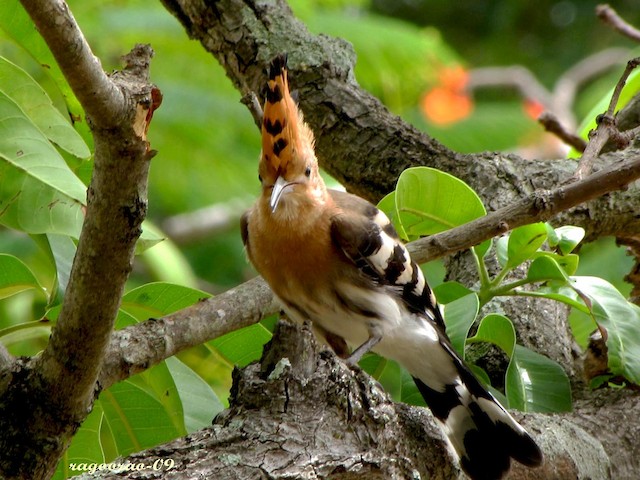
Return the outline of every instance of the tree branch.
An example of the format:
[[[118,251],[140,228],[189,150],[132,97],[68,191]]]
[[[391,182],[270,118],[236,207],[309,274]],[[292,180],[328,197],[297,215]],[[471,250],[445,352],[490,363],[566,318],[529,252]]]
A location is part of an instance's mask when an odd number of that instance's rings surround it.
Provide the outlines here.
[[[99,118],[101,123],[114,125],[126,115],[126,104],[124,95],[108,77],[103,70],[99,59],[94,56],[84,36],[67,5],[63,0],[55,0],[50,2],[21,0],[22,5],[29,14],[37,27],[40,34],[47,44],[77,98],[87,115],[94,118]]]
[[[558,118],[551,112],[547,111],[542,113],[538,118],[538,122],[544,127],[546,131],[555,135],[566,144],[583,153],[588,143],[581,137],[565,128]]]
[[[620,79],[615,86],[609,105],[605,113],[600,116],[597,120],[598,125],[583,153],[582,157],[574,175],[574,179],[581,179],[588,175],[591,171],[593,164],[603,148],[610,139],[619,139],[620,133],[617,128],[615,117],[615,110],[621,93],[631,72],[640,64],[640,56],[629,61]]]
[[[187,348],[200,344],[238,329],[249,326],[279,311],[280,307],[272,292],[263,280],[258,277],[215,297],[200,302],[190,307],[160,319],[152,319],[114,332],[106,354],[99,380],[100,388],[105,389],[114,383],[144,370]]]
[[[148,71],[152,50],[147,46],[138,46],[125,58],[126,68],[108,78],[103,72],[64,1],[60,0],[23,0],[23,5],[33,20],[87,114],[95,144],[94,169],[87,195],[86,215],[61,310],[47,346],[40,356],[16,366],[0,400],[0,476],[37,479],[50,477],[73,434],[89,412],[95,396],[95,387],[104,354],[109,341],[126,281],[131,268],[135,246],[146,211],[146,195],[149,161],[153,154],[146,140],[146,132],[154,109],[159,106],[160,94],[148,82]]]
[[[601,4],[596,7],[596,14],[603,22],[609,25],[617,31],[635,41],[640,42],[640,31],[623,20],[612,7],[607,4]]]
[[[449,454],[441,432],[428,409],[393,402],[380,386],[357,368],[350,369],[332,353],[320,350],[310,329],[280,322],[259,363],[235,371],[230,407],[215,418],[212,427],[129,457],[119,463],[153,465],[155,461],[172,458],[174,468],[138,471],[131,469],[119,474],[117,478],[140,479],[189,477],[199,475],[224,480],[267,477],[273,479],[306,478],[311,471],[316,479],[336,478],[337,472],[343,477],[353,479],[423,478],[460,479],[464,477]],[[541,468],[531,469],[515,464],[508,478],[514,480],[549,478],[601,479],[632,478],[637,469],[640,428],[634,419],[640,414],[640,398],[637,392],[603,391],[598,393],[598,406],[579,401],[574,412],[559,416],[513,413],[538,441],[547,458]],[[79,479],[110,477],[111,473],[97,472]],[[629,447],[620,449],[620,439]],[[612,428],[601,428],[604,420]]]

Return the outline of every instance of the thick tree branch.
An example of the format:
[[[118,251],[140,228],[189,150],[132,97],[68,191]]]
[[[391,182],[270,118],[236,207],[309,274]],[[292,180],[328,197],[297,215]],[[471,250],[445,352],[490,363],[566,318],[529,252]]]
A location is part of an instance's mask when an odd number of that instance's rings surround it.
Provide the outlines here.
[[[286,479],[312,477],[322,479],[340,478],[361,479],[418,478],[464,479],[449,454],[441,432],[427,409],[392,402],[379,385],[358,369],[350,369],[330,352],[320,350],[310,330],[280,322],[259,363],[235,371],[230,407],[215,418],[211,428],[131,456],[118,462],[149,465],[171,458],[174,467],[120,473],[117,478],[139,479],[182,478],[200,476],[228,480],[255,478]],[[605,391],[599,393],[597,406],[579,401],[574,412],[559,416],[514,413],[544,449],[546,460],[541,468],[531,469],[515,464],[509,476],[509,480],[558,479],[599,479],[634,478],[640,446],[640,428],[634,419],[640,414],[639,395],[633,392]],[[85,479],[112,477],[107,471],[80,477]],[[619,448],[621,438],[627,448]],[[603,420],[611,427],[601,428]]]
[[[256,278],[213,298],[202,301],[190,307],[163,318],[150,320],[118,331],[113,334],[104,362],[99,381],[100,389],[105,389],[114,383],[144,370],[185,349],[202,343],[230,332],[253,324],[268,316],[278,312],[280,307],[266,283],[260,278]]]
[[[104,74],[63,0],[26,0],[22,3],[47,43],[88,116],[95,143],[93,176],[88,190],[86,215],[61,310],[47,346],[41,355],[29,361],[16,363],[0,395],[0,476],[35,479],[50,477],[76,429],[90,411],[96,392],[96,382],[111,334],[126,280],[130,271],[135,247],[146,212],[146,194],[149,160],[153,155],[146,140],[146,133],[153,111],[160,103],[160,94],[148,81],[148,71],[152,50],[147,46],[137,46],[125,59],[127,67],[109,78]]]

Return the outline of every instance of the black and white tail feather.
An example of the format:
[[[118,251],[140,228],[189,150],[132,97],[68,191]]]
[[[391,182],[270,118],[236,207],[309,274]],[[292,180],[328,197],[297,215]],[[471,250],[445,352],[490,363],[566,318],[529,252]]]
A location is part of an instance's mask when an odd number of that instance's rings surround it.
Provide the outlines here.
[[[509,470],[511,458],[530,467],[540,466],[544,458],[537,444],[476,378],[453,348],[445,332],[445,327],[439,306],[420,269],[412,260],[385,214],[361,199],[360,225],[347,217],[336,216],[332,223],[332,239],[363,274],[373,280],[377,288],[386,290],[396,298],[401,307],[403,322],[398,327],[386,332],[374,350],[384,356],[398,361],[412,374],[419,390],[436,418],[441,422],[451,445],[459,457],[462,468],[472,479],[500,479]],[[334,194],[334,199],[340,205],[343,194]],[[350,206],[353,210],[354,197],[349,196]]]

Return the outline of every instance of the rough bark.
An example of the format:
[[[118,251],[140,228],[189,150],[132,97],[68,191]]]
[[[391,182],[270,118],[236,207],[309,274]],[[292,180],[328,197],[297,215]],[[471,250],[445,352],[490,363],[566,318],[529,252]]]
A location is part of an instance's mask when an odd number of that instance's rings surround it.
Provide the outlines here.
[[[278,327],[260,362],[235,371],[230,407],[215,418],[212,427],[167,444],[131,456],[118,462],[124,465],[158,465],[141,471],[127,471],[116,474],[107,470],[79,478],[173,479],[212,478],[230,480],[310,478],[319,479],[448,479],[465,478],[450,455],[441,432],[427,409],[392,402],[376,382],[358,369],[351,369],[329,351],[319,349],[310,328],[281,322]],[[533,470],[515,464],[508,478],[512,480],[531,479],[614,479],[635,478],[640,427],[635,420],[640,412],[637,392],[602,392],[597,393],[597,402],[578,402],[574,413],[563,415],[517,414],[518,418],[535,437],[545,451],[546,459],[543,467]],[[167,470],[165,461],[173,460],[173,467]]]

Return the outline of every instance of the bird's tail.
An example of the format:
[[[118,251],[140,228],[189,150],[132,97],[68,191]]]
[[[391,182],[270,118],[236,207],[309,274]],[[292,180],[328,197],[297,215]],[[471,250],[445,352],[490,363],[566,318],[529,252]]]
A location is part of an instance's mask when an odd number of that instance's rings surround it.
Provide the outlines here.
[[[485,388],[477,379],[447,342],[446,346],[456,366],[458,376],[456,383],[446,385],[442,391],[431,388],[419,378],[414,378],[417,386],[427,404],[443,426],[449,440],[459,456],[461,467],[474,480],[493,480],[502,478],[509,470],[511,458],[531,468],[542,464],[543,458],[541,450],[530,436]]]

